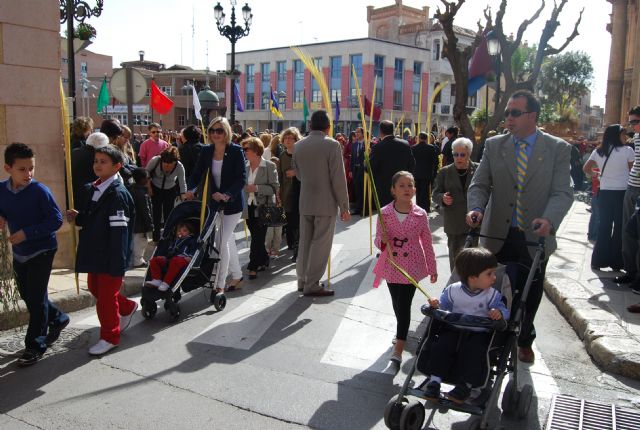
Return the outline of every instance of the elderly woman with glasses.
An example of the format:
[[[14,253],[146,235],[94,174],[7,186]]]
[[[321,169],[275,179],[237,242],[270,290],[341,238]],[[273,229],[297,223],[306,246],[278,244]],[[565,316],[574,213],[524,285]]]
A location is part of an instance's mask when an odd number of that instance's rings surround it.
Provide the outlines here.
[[[474,144],[467,138],[462,137],[456,139],[452,145],[453,163],[441,169],[437,176],[433,193],[433,200],[443,207],[444,225],[444,230],[447,235],[448,243],[450,268],[453,270],[455,258],[464,245],[468,230],[466,222],[467,204],[467,191],[478,164],[469,160]]]
[[[216,117],[211,121],[207,130],[207,140],[210,144],[205,146],[201,152],[193,172],[187,181],[190,192],[186,193],[188,199],[193,198],[195,189],[202,183],[204,178],[208,176],[208,203],[211,210],[216,211],[223,205],[223,214],[219,271],[215,284],[216,291],[221,292],[225,289],[225,280],[230,270],[232,279],[228,287],[236,287],[242,280],[242,273],[240,268],[234,235],[235,228],[242,215],[243,209],[243,200],[242,191],[246,183],[245,159],[242,148],[238,145],[231,142],[232,134],[231,128],[227,119],[223,117]]]
[[[259,213],[262,207],[269,204],[280,188],[275,163],[262,158],[265,150],[262,139],[252,137],[243,140],[241,144],[248,162],[246,166],[247,182],[245,189],[246,206],[243,215],[247,222],[251,235],[250,253],[248,267],[249,279],[257,279],[257,271],[263,271],[269,266],[269,256],[265,247],[265,241],[267,226],[261,223]]]

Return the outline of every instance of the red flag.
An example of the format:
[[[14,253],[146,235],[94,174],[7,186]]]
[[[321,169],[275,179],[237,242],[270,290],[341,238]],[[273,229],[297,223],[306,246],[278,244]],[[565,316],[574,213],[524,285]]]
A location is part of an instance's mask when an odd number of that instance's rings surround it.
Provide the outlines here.
[[[164,94],[158,87],[155,83],[155,81],[152,81],[151,94],[151,108],[155,110],[159,113],[163,115],[169,112],[169,111],[173,106],[173,101]]]
[[[374,105],[373,110],[373,120],[377,122],[380,120],[381,114],[381,108],[378,106]],[[370,116],[371,110],[371,103],[365,95],[364,100],[364,105],[365,114],[366,116]]]

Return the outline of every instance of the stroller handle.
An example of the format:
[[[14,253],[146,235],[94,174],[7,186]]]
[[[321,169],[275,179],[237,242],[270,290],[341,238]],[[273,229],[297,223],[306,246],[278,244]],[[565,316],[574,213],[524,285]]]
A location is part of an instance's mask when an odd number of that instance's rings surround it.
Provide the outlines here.
[[[481,317],[472,315],[456,313],[430,307],[427,303],[421,307],[422,314],[447,324],[458,326],[461,328],[482,328],[499,331],[505,331],[507,328],[507,323],[502,317],[500,320],[496,320],[486,317]]]

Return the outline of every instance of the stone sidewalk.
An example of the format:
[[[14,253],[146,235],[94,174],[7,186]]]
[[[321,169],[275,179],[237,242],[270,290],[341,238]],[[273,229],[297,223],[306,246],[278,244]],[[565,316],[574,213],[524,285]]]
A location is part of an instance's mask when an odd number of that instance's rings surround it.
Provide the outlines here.
[[[586,239],[587,226],[590,215],[584,203],[575,202],[558,231],[558,248],[548,263],[545,290],[549,298],[573,327],[578,335],[584,342],[586,349],[600,367],[609,372],[640,379],[640,314],[631,314],[625,308],[630,304],[640,302],[640,296],[634,294],[627,287],[616,285],[612,279],[618,274],[614,272],[594,272],[589,265],[593,246]],[[92,306],[94,301],[86,286],[86,274],[80,275],[80,294],[76,293],[74,274],[69,270],[53,270],[49,287],[51,300],[69,312]],[[135,269],[127,272],[123,290],[126,295],[139,294],[146,269]],[[18,318],[0,313],[0,331],[27,323],[28,317],[23,304]]]
[[[590,214],[585,204],[576,201],[562,223],[557,233],[558,241],[558,249],[551,257],[547,267],[547,278],[545,284],[546,294],[572,326],[584,344],[587,351],[598,365],[605,370],[617,374],[640,379],[640,314],[634,314],[627,311],[627,305],[640,302],[640,296],[632,293],[626,286],[615,284],[612,279],[620,273],[609,271],[593,271],[590,264],[593,245],[587,241],[587,231]]]

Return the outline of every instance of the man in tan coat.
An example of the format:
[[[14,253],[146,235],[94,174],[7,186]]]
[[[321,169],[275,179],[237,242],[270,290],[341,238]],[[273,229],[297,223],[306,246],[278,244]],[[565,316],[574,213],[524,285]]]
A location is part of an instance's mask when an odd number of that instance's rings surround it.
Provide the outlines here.
[[[334,294],[333,290],[327,289],[319,282],[326,269],[331,250],[335,227],[336,217],[339,210],[341,219],[346,222],[350,220],[348,193],[341,147],[337,141],[327,136],[330,126],[330,121],[326,111],[318,110],[312,114],[309,135],[295,144],[292,165],[301,184],[299,209],[300,215],[300,233],[297,265],[298,291],[303,292],[305,296],[330,296]]]

